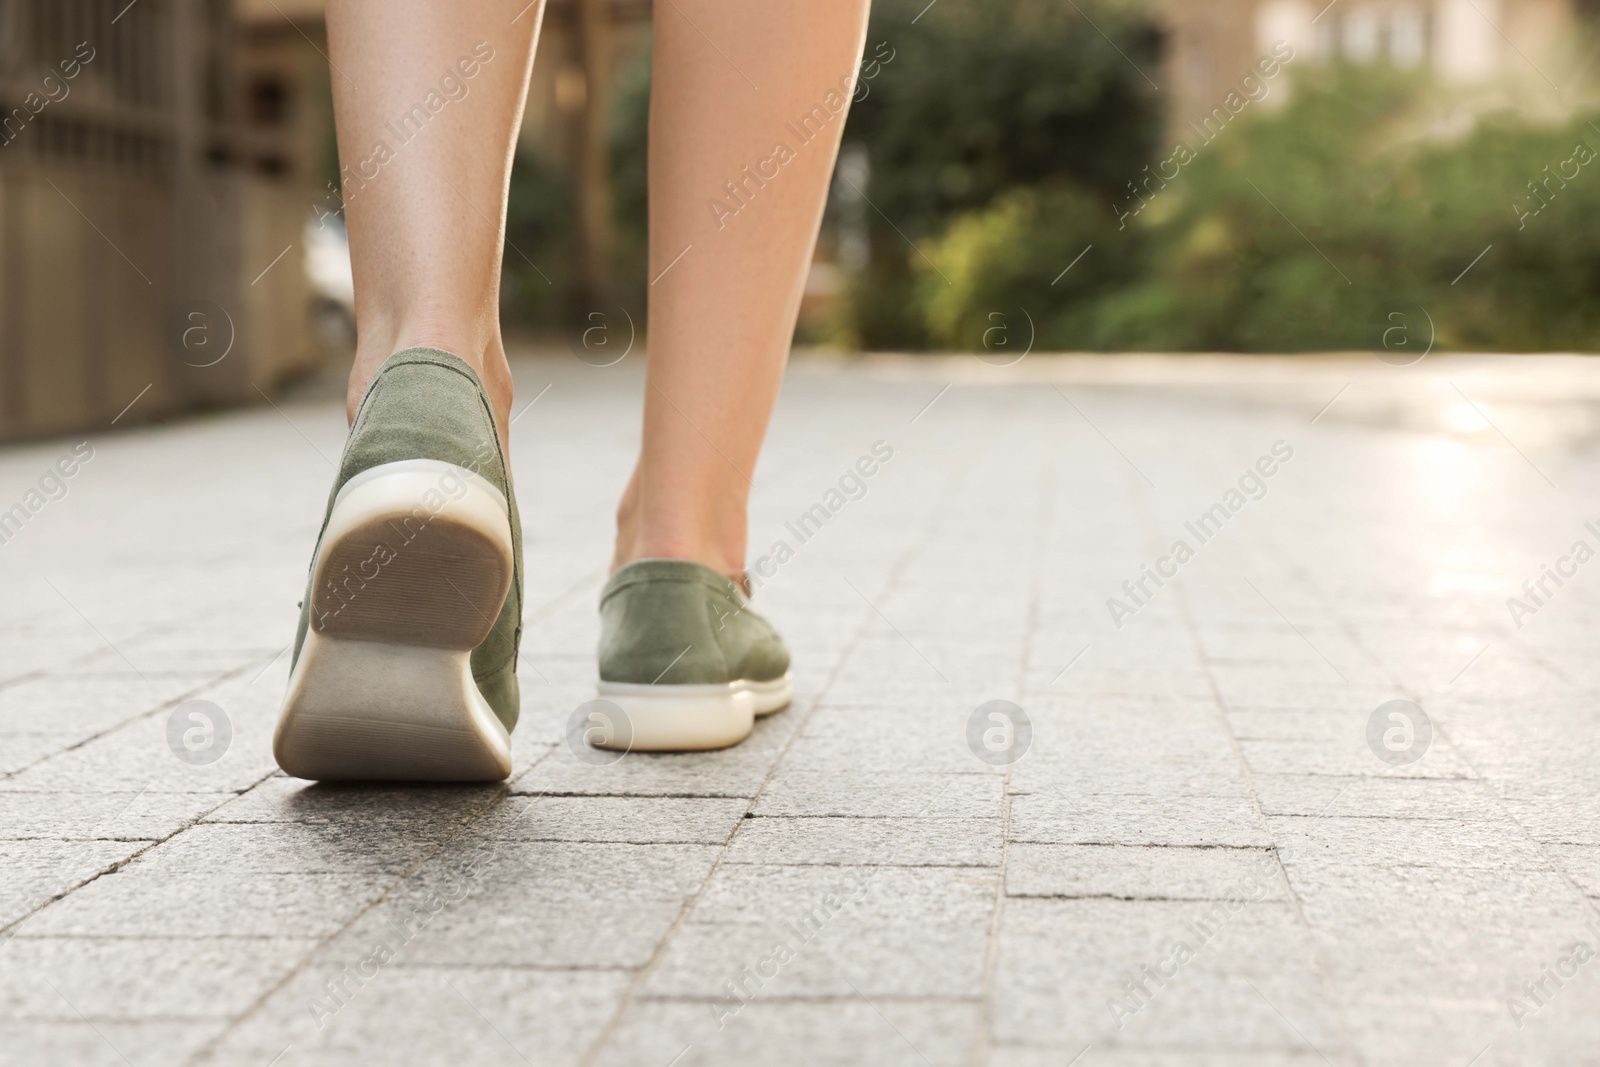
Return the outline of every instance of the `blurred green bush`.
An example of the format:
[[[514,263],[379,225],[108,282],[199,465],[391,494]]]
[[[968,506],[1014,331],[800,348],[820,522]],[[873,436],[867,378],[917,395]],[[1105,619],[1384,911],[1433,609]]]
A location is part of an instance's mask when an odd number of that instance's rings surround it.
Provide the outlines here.
[[[1184,134],[1193,153],[1173,175],[1163,99],[1143,76],[1160,68],[1162,37],[1144,8],[1111,0],[940,0],[932,6],[878,4],[866,39],[869,66],[844,135],[861,187],[837,178],[825,223],[824,248],[844,252],[850,226],[865,263],[840,254],[842,289],[823,337],[851,348],[980,350],[998,322],[1033,332],[1035,349],[1294,351],[1375,348],[1398,336],[1452,349],[1594,349],[1600,318],[1600,178],[1600,117],[1535,127],[1510,114],[1472,117],[1441,87],[1382,67],[1318,67],[1299,57],[1272,81],[1273,102],[1254,101],[1209,141]],[[562,265],[572,249],[571,190],[557,172],[520,157],[513,178],[507,301],[523,321],[555,322],[570,304],[565,269],[536,272],[521,257]],[[649,49],[645,47],[615,93],[613,141],[617,295],[632,306],[644,304]],[[1134,182],[1147,203],[1132,215]]]
[[[1600,205],[1600,129],[1585,116],[1556,127],[1528,127],[1509,115],[1484,118],[1467,135],[1445,140],[1427,136],[1427,119],[1439,111],[1437,92],[1419,79],[1372,69],[1297,70],[1290,102],[1282,111],[1242,116],[1196,154],[1122,229],[1107,224],[1107,207],[1069,185],[1011,191],[979,210],[957,214],[924,250],[951,284],[924,264],[917,297],[924,338],[936,346],[973,350],[987,316],[1022,307],[1038,327],[1036,348],[1063,350],[1198,350],[1287,351],[1378,348],[1392,326],[1427,330],[1414,308],[1424,309],[1438,347],[1519,350],[1594,348],[1600,318],[1600,232],[1590,223]],[[1094,247],[1058,285],[1050,279],[1091,242]],[[1389,349],[1405,336],[1391,331]]]
[[[922,296],[932,288],[919,274],[928,266],[912,243],[945,269],[924,242],[955,242],[972,264],[1004,262],[1008,274],[1018,274],[1023,260],[1045,261],[1070,242],[1065,231],[1093,234],[1103,228],[1113,193],[1155,153],[1162,124],[1158,94],[1139,69],[1158,70],[1161,36],[1146,16],[1106,2],[1067,4],[1054,0],[942,0],[933,6],[876,4],[868,31],[868,54],[893,51],[852,109],[844,141],[864,155],[870,169],[866,218],[870,257],[866,269],[848,278],[836,332],[843,343],[871,348],[903,348],[945,343],[941,329],[964,330],[993,290],[990,278],[935,283],[967,294],[952,308]],[[1061,231],[1034,234],[1042,244],[1006,255],[1003,230],[1045,217]],[[1067,218],[1051,213],[1069,202],[1079,205]]]
[[[509,191],[506,242],[503,254],[501,304],[503,317],[520,325],[549,329],[561,325],[569,314],[572,298],[570,261],[575,254],[574,203],[570,180],[536,153],[518,149],[514,160]]]

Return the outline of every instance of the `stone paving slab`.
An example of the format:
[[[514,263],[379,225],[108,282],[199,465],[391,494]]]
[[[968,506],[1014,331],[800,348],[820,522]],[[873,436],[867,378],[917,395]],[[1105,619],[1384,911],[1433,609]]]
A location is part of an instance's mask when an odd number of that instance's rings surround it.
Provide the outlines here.
[[[308,784],[282,776],[269,751],[307,562],[343,433],[342,391],[320,382],[276,404],[126,431],[105,431],[0,450],[0,508],[83,435],[97,459],[0,549],[0,1062],[251,1067],[355,1064],[1565,1067],[1600,1062],[1600,569],[1545,580],[1536,611],[1506,606],[1583,539],[1600,548],[1600,364],[1564,357],[1445,357],[1395,369],[1368,357],[1037,357],[1000,369],[970,358],[797,359],[754,482],[751,565],[784,541],[793,553],[758,577],[757,597],[796,652],[794,704],[736,750],[598,758],[567,743],[567,720],[592,693],[595,605],[637,440],[638,360],[593,369],[563,355],[519,358],[521,396],[546,395],[511,432],[528,555],[522,715],[509,782],[483,787]],[[192,764],[169,741],[169,721],[202,699],[225,715],[231,739],[219,759]],[[802,541],[789,527],[880,441],[894,450],[864,491]],[[1028,715],[1028,747],[1018,760],[984,743],[994,700]],[[1388,748],[1380,704],[1408,700],[1418,711]]]

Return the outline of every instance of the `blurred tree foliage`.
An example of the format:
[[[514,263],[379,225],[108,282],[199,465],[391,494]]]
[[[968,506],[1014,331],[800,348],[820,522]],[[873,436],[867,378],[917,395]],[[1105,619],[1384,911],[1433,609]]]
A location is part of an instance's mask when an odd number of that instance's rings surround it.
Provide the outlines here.
[[[1440,348],[1593,349],[1600,319],[1600,235],[1590,223],[1600,205],[1600,118],[1534,128],[1507,114],[1443,128],[1449,98],[1418,74],[1293,62],[1271,83],[1281,108],[1256,101],[1210,140],[1183,133],[1191,154],[1174,173],[1160,97],[1141,74],[1160,69],[1161,36],[1139,7],[1108,0],[940,0],[935,5],[878,3],[867,36],[868,67],[845,134],[847,146],[868,164],[861,193],[837,178],[826,225],[835,237],[847,216],[865,228],[866,266],[845,272],[833,339],[861,347],[978,349],[1000,316],[1014,337],[1024,312],[1040,350],[1208,350],[1287,351],[1377,347],[1402,311],[1407,335],[1426,328]],[[645,47],[615,95],[613,151],[619,297],[640,311],[644,302],[649,47]],[[570,191],[556,174],[520,158],[513,182],[511,237],[529,258],[559,263],[570,246]],[[509,298],[527,317],[557,319],[564,305],[560,270],[551,285],[508,249]],[[1134,181],[1146,203],[1132,215]]]
[[[1432,332],[1439,347],[1515,350],[1593,348],[1600,321],[1600,239],[1591,223],[1600,207],[1600,128],[1583,117],[1559,127],[1529,128],[1509,116],[1487,118],[1463,138],[1436,141],[1419,135],[1418,118],[1431,91],[1418,80],[1367,69],[1298,73],[1291,102],[1281,112],[1247,116],[1205,145],[1122,231],[1106,228],[1095,205],[1070,196],[1018,193],[952,220],[927,254],[955,284],[946,285],[924,266],[918,309],[936,345],[970,348],[991,312],[1026,307],[1038,328],[1038,348],[1282,351],[1376,348],[1395,324]],[[1051,274],[1091,241],[1094,247],[1061,285],[1050,285]],[[1094,276],[1069,287],[1064,282],[1081,272]]]
[[[547,328],[559,325],[569,313],[571,296],[569,263],[574,254],[573,194],[568,178],[533,152],[518,150],[511,174],[500,305],[505,318],[520,324]]]
[[[918,16],[922,5],[882,2],[873,7],[866,56],[874,62],[853,106],[844,138],[865,151],[871,174],[866,217],[871,253],[868,269],[848,282],[838,331],[848,343],[902,347],[926,344],[927,330],[916,296],[918,280],[908,239],[920,244],[937,236],[961,213],[980,210],[1010,191],[1063,182],[1071,189],[1096,191],[1108,220],[1110,193],[1151,156],[1162,124],[1154,91],[1128,60],[1152,71],[1159,61],[1159,36],[1150,22],[1106,3],[1081,0],[1079,11],[1059,0],[941,0]],[[646,229],[646,132],[648,116],[649,52],[646,47],[616,92],[613,155],[620,278],[628,279],[624,298],[642,302]],[[1087,17],[1110,37],[1115,47],[1096,32]]]
[[[926,264],[908,242],[920,245],[952,227],[952,219],[993,206],[1008,226],[1064,198],[1081,209],[1065,227],[1092,233],[1110,218],[1111,195],[1153,155],[1163,123],[1155,90],[1138,68],[1152,72],[1159,67],[1160,36],[1146,16],[1105,2],[1064,4],[1056,0],[942,0],[931,8],[891,2],[874,5],[867,51],[894,50],[852,109],[845,143],[860,146],[870,166],[868,223],[871,255],[867,270],[849,282],[840,325],[842,340],[868,347],[916,347],[931,340],[928,315],[919,314],[916,271]],[[1065,241],[1060,233],[1039,233],[1045,243]],[[970,242],[977,237],[969,229],[951,239]],[[1047,254],[1040,248],[1021,252],[1024,257]],[[1053,227],[1060,219],[1038,219]]]

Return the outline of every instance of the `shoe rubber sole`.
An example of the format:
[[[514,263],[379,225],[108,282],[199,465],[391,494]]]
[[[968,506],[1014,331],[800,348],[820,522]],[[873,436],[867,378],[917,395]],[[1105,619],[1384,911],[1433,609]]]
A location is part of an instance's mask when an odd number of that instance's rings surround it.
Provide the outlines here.
[[[793,690],[790,674],[765,682],[742,680],[724,684],[664,685],[600,682],[597,695],[621,708],[628,720],[610,732],[609,739],[596,747],[636,751],[693,751],[723,748],[742,742],[752,731],[754,719],[780,711],[789,704]]]
[[[280,767],[291,776],[317,780],[493,781],[505,778],[511,771],[510,737],[471,676],[471,653],[491,631],[511,586],[514,563],[506,497],[481,477],[448,462],[420,459],[379,465],[355,476],[338,492],[312,568],[311,619],[274,736],[274,754]]]

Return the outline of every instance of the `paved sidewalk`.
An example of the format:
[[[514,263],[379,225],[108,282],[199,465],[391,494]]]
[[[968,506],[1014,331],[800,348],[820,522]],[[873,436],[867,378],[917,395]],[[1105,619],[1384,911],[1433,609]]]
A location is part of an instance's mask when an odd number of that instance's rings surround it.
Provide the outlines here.
[[[601,370],[565,357],[521,362],[513,450],[529,545],[523,715],[509,784],[466,788],[318,787],[278,775],[268,751],[304,574],[343,431],[342,405],[319,395],[162,426],[94,434],[65,479],[47,476],[77,438],[0,451],[0,512],[19,502],[31,518],[0,549],[0,1063],[276,1066],[351,1064],[542,1065],[868,1064],[1122,1067],[1353,1064],[1455,1067],[1600,1064],[1600,722],[1594,650],[1600,635],[1600,365],[1591,361],[1436,358],[1402,369],[1370,359],[1044,359],[998,369],[972,359],[795,365],[753,493],[752,562],[777,552],[756,596],[796,652],[796,703],[733,751],[597,762],[565,741],[569,715],[592,694],[595,603],[608,555],[611,511],[637,444],[638,360]],[[878,444],[893,454],[860,481],[845,476]]]

